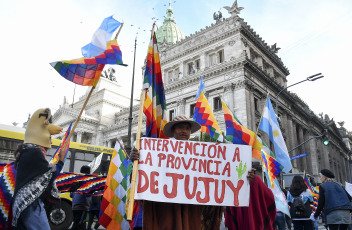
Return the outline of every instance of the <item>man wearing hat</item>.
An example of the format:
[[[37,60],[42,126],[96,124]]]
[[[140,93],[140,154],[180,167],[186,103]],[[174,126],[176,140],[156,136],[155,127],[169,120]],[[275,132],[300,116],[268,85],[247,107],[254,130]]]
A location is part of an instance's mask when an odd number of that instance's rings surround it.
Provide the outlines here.
[[[315,220],[318,217],[323,209],[324,207],[324,212],[326,215],[326,223],[329,227],[330,230],[347,230],[349,225],[351,222],[351,218],[350,213],[352,209],[351,202],[351,197],[343,187],[334,181],[335,176],[331,171],[327,169],[322,169],[320,175],[320,179],[322,183],[319,188],[319,195],[318,206],[314,215]]]
[[[18,146],[18,148],[15,152],[15,166],[17,171],[14,194],[12,201],[12,227],[18,229],[41,229],[50,230],[50,228],[44,207],[44,203],[49,204],[54,204],[59,202],[59,194],[55,183],[55,179],[60,172],[63,166],[63,161],[66,155],[66,151],[62,150],[59,154],[59,162],[55,165],[49,164],[46,158],[46,151],[51,148],[51,135],[60,133],[62,128],[51,124],[51,113],[49,108],[36,110],[29,121],[25,132],[24,143]]]
[[[172,203],[156,202],[144,200],[143,203],[143,230],[166,230],[170,229],[177,230],[195,230],[202,229],[202,206],[200,205],[182,204]],[[189,140],[191,134],[198,131],[202,126],[198,123],[189,119],[185,116],[178,116],[165,125],[163,131],[166,136],[176,140]],[[139,160],[139,151],[134,148],[131,154],[131,161]],[[250,180],[254,178],[254,173],[255,169],[252,169],[247,176]],[[219,226],[212,229],[219,229],[220,225],[220,216],[213,222],[219,222]],[[214,220],[203,220],[205,222]]]

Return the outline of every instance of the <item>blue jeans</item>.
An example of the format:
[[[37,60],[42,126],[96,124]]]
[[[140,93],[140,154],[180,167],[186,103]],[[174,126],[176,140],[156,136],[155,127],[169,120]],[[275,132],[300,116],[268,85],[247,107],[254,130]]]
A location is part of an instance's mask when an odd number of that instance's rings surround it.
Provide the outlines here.
[[[36,200],[22,212],[18,221],[18,224],[17,229],[28,230],[36,230],[40,229],[41,230],[50,230],[50,226],[49,225],[48,220],[45,209],[44,208],[44,203],[42,202],[40,198]]]
[[[286,230],[286,226],[284,225],[286,225],[285,214],[281,212],[277,212],[276,215],[275,222],[274,220],[274,225],[277,226],[277,230]]]

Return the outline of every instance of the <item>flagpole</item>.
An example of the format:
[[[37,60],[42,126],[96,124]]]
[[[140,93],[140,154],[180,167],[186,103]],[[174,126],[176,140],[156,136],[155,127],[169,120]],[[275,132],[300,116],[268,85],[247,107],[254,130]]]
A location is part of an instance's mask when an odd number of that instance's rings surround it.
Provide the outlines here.
[[[117,38],[124,24],[125,23],[121,23],[120,27],[114,39],[115,40],[117,40]]]
[[[70,140],[80,119],[83,112],[92,94],[92,93],[96,86],[94,85],[92,85],[92,87],[84,103],[83,107],[82,107],[80,112],[75,122],[74,126],[73,126],[69,135],[67,138],[67,140]],[[122,28],[124,23],[121,23],[121,25],[115,37],[115,41],[116,40]],[[65,149],[69,142],[65,142],[63,149]]]
[[[74,125],[71,130],[69,136],[67,138],[69,141],[72,136],[78,123],[85,108],[92,93],[95,88],[95,86],[92,86],[92,87],[84,103],[83,107],[82,107],[80,112],[76,120]],[[67,141],[66,141],[64,145],[63,144],[63,149],[67,149],[66,148],[69,142]]]
[[[134,203],[134,199],[136,183],[138,164],[138,160],[133,161],[133,167],[131,183],[130,198],[127,215],[127,220],[132,221]],[[145,98],[145,95],[147,91],[147,89],[143,89],[140,98],[140,108],[139,115],[138,128],[136,138],[136,148],[139,152],[140,146],[141,129],[143,117],[143,110]],[[154,21],[151,35],[153,40],[155,23]]]
[[[138,164],[138,160],[135,160],[133,163],[133,167],[131,183],[130,198],[128,209],[127,218],[127,220],[132,220],[133,211],[134,199],[135,190],[137,174]],[[143,89],[143,90],[140,97],[140,108],[139,115],[138,128],[136,138],[136,148],[139,152],[140,146],[141,129],[143,117],[143,111],[144,103],[145,99],[146,89]]]

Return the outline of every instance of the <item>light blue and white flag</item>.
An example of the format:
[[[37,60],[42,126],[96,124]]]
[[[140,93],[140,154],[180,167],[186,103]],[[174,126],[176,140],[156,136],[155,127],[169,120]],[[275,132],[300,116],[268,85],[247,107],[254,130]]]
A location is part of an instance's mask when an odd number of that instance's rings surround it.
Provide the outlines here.
[[[197,93],[196,94],[196,99],[195,97],[196,101],[199,97],[201,93],[204,89],[205,87],[205,83],[203,81],[203,76],[201,76],[200,82]]]
[[[292,165],[291,162],[285,142],[277,120],[269,97],[268,98],[263,113],[260,125],[259,124],[259,129],[267,133],[272,143],[274,144],[276,159],[284,168],[283,169],[284,172],[287,173],[292,169]]]
[[[268,172],[265,167],[262,167],[265,173],[267,179],[268,189],[269,187],[272,191],[274,195],[275,201],[276,209],[284,213],[289,216],[290,216],[289,208],[286,197],[285,196],[279,185],[278,181],[275,177],[274,183],[274,187],[271,186],[270,178],[269,177]]]
[[[93,36],[91,43],[87,44],[86,46],[82,47],[82,55],[89,58],[97,56],[101,54],[106,50],[107,46],[107,42],[111,40],[111,37],[114,32],[121,24],[121,23],[114,19],[113,16],[111,16],[104,19],[101,25],[96,31]]]

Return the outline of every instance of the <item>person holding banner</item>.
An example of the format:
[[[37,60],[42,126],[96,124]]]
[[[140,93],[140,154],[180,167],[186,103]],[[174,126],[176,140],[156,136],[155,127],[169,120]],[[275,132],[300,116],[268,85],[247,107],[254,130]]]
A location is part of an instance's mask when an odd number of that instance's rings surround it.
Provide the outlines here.
[[[46,151],[51,148],[51,135],[60,133],[63,128],[51,124],[51,112],[49,108],[36,110],[29,121],[25,132],[24,143],[18,146],[18,148],[15,152],[15,166],[17,171],[14,194],[12,201],[12,225],[13,229],[37,229],[50,230],[47,216],[44,208],[44,204],[55,204],[59,202],[59,194],[55,182],[56,177],[58,176],[63,166],[66,154],[66,150],[62,149],[59,154],[59,161],[56,165],[50,164],[46,159]]]
[[[331,171],[327,169],[322,169],[320,175],[320,179],[322,183],[319,188],[319,195],[318,206],[315,213],[311,218],[317,219],[323,209],[326,215],[326,223],[331,230],[347,230],[349,225],[351,222],[351,218],[350,213],[352,209],[351,202],[351,197],[345,189],[334,181],[335,176]]]
[[[148,230],[166,230],[170,229],[177,230],[193,230],[203,229],[204,223],[210,221],[217,224],[212,225],[214,230],[219,229],[220,227],[220,221],[221,215],[213,215],[211,220],[203,217],[203,209],[204,205],[159,202],[144,200],[143,203],[143,229]],[[188,141],[192,133],[197,132],[201,127],[200,123],[190,120],[185,116],[178,116],[165,125],[163,131],[166,136],[174,140]],[[138,150],[134,148],[131,153],[131,161],[139,160],[140,154]],[[247,178],[254,180],[254,169],[249,171]],[[219,205],[216,209],[223,210]]]

